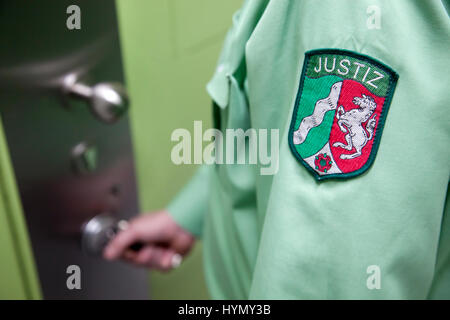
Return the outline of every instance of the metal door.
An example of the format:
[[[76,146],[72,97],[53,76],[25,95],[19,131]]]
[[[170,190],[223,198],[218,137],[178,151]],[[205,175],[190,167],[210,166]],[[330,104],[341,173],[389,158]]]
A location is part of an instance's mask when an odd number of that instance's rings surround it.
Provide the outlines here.
[[[83,253],[80,246],[80,229],[87,220],[99,214],[107,214],[127,219],[138,212],[133,157],[128,118],[122,104],[104,114],[93,106],[96,102],[102,107],[103,99],[126,98],[118,85],[94,86],[100,83],[124,83],[114,0],[77,1],[55,0],[30,1],[26,0],[0,1],[0,110],[29,231],[44,298],[51,299],[146,299],[149,291],[146,271],[118,263],[110,263]],[[71,265],[79,266],[81,271],[81,289],[68,289],[67,284]],[[73,11],[66,9],[74,3],[79,7],[81,15],[81,29],[69,29],[66,23]],[[107,88],[98,102],[92,95],[96,88]]]

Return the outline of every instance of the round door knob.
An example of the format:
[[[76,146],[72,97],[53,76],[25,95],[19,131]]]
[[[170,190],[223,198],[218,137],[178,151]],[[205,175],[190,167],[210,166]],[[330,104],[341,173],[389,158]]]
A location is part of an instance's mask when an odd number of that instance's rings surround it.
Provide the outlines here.
[[[129,102],[128,96],[126,91],[122,84],[118,83],[100,83],[93,86],[92,87],[77,81],[77,77],[74,75],[67,75],[63,82],[63,92],[68,95],[85,100],[89,105],[91,111],[97,118],[106,123],[114,123],[128,110]]]
[[[115,235],[117,231],[117,223],[116,219],[108,215],[100,215],[96,216],[85,223],[82,228],[81,235],[81,245],[83,252],[88,253],[86,254],[97,256],[101,254],[104,248],[107,244]]]
[[[81,242],[82,250],[89,255],[100,256],[108,243],[110,241],[114,238],[119,231],[125,230],[128,226],[128,222],[125,220],[119,220],[112,216],[107,214],[102,214],[92,218],[83,225],[81,232]],[[134,251],[139,251],[143,245],[139,242],[131,245],[130,249]]]

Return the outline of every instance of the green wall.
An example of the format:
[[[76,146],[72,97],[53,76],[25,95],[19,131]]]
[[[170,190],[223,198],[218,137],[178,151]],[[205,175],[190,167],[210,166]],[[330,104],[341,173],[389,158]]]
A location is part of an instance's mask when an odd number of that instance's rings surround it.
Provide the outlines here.
[[[205,90],[205,85],[213,73],[225,34],[230,25],[233,12],[237,10],[241,4],[241,0],[117,0],[122,46],[127,85],[132,103],[130,109],[137,166],[140,202],[143,211],[150,211],[164,207],[195,171],[195,166],[175,166],[170,159],[170,152],[174,144],[170,139],[172,131],[177,128],[186,128],[193,132],[193,120],[204,120],[204,128],[211,125],[210,99]],[[151,277],[152,297],[156,299],[191,299],[208,298],[203,278],[201,256],[201,244],[198,244],[191,255],[178,270],[162,275],[154,271]]]
[[[32,254],[31,248],[17,188],[1,120],[0,117],[0,300],[7,299],[39,299],[41,295],[37,273]]]

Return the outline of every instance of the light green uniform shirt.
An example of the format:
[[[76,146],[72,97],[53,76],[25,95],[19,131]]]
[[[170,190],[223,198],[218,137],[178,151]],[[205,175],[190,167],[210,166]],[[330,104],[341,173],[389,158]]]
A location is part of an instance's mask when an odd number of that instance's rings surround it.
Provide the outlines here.
[[[216,106],[217,123],[221,130],[232,128],[279,129],[279,171],[274,175],[260,175],[260,165],[226,165],[204,166],[168,207],[176,222],[204,239],[204,260],[207,283],[213,298],[238,299],[395,299],[450,298],[450,216],[448,189],[450,170],[450,57],[450,37],[449,2],[438,0],[358,0],[291,0],[249,0],[235,16],[222,52],[217,70],[207,88]],[[288,134],[306,51],[322,48],[346,49],[369,56],[382,62],[398,73],[399,78],[387,116],[378,151],[372,166],[363,174],[349,179],[318,181],[295,157],[289,148]],[[380,28],[368,28],[372,14],[379,9]],[[379,278],[379,286],[373,288],[374,276]]]

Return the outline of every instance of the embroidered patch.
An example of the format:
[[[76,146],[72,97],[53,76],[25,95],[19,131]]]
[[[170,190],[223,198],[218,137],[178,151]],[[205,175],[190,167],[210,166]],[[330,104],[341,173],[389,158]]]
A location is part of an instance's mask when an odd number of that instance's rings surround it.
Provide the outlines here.
[[[306,52],[301,78],[293,113],[289,135],[289,142],[292,152],[303,165],[319,180],[330,178],[347,178],[359,175],[367,170],[373,162],[377,152],[388,110],[395,88],[399,76],[389,67],[370,57],[349,51],[337,49],[321,49]]]

